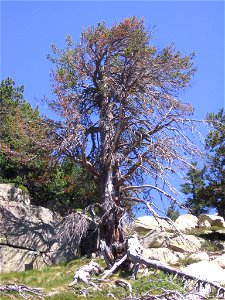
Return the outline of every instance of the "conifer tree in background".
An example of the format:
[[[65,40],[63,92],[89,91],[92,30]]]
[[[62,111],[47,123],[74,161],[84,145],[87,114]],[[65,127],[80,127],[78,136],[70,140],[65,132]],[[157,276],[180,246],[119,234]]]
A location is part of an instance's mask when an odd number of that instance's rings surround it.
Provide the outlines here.
[[[205,175],[204,173],[205,169],[199,169],[197,165],[197,162],[193,162],[188,172],[187,171],[187,175],[184,179],[185,183],[181,184],[181,190],[185,195],[189,195],[186,202],[186,206],[190,209],[191,213],[197,216],[202,213],[207,213],[209,210],[204,200],[204,196],[202,199],[202,192],[206,185],[204,179],[205,179]]]
[[[204,195],[209,207],[216,208],[219,215],[225,218],[225,113],[223,108],[217,114],[213,113],[207,115],[207,119],[212,123],[212,129],[209,133],[206,139],[205,147],[209,154],[208,159],[208,163],[206,166],[206,173],[207,185]]]
[[[208,114],[206,118],[212,127],[207,136],[205,142],[205,148],[207,157],[205,166],[201,169],[197,169],[197,163],[193,163],[187,174],[186,181],[182,186],[182,192],[189,196],[186,202],[186,206],[195,214],[197,215],[204,212],[209,212],[210,209],[216,209],[216,212],[221,216],[225,218],[225,114],[222,108],[217,114],[213,113]]]
[[[48,141],[48,127],[45,122],[41,117],[37,108],[33,109],[29,103],[23,98],[24,86],[17,87],[12,79],[8,78],[1,82],[0,89],[1,98],[0,107],[0,143],[0,183],[13,183],[31,196],[32,203],[41,206],[47,206],[65,215],[72,210],[78,208],[83,208],[92,203],[97,201],[98,193],[95,183],[89,173],[85,172],[83,169],[68,158],[64,158],[60,163],[56,160],[52,153],[52,148],[48,148],[46,145],[42,146],[41,142],[44,137]]]
[[[0,125],[1,123],[1,150],[0,148],[1,164],[0,175],[1,181],[7,182],[12,182],[24,188],[26,187],[30,174],[34,175],[38,168],[40,168],[44,161],[38,161],[38,151],[32,143],[30,137],[28,137],[27,132],[29,130],[31,135],[34,134],[38,139],[39,129],[34,125],[39,117],[38,108],[34,110],[28,102],[24,100],[23,95],[24,87],[15,87],[15,83],[12,79],[8,78],[1,82],[0,90],[1,98]]]
[[[179,209],[178,208],[174,202],[171,202],[170,206],[169,206],[167,211],[166,216],[172,220],[173,221],[175,221],[180,215]]]

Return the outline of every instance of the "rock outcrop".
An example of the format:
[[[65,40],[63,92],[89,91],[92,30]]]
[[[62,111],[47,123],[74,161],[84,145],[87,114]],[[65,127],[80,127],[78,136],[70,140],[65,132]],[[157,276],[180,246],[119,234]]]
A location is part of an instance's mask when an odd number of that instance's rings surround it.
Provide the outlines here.
[[[157,219],[152,216],[140,216],[142,217],[138,217],[134,222],[135,227],[137,231],[144,231],[148,232],[150,230],[156,230],[160,228],[160,227],[166,231],[173,231],[173,227],[165,220],[163,220]]]
[[[210,228],[208,227],[215,226],[225,228],[225,223],[224,218],[216,215],[213,215],[201,214],[198,219],[198,226],[203,228],[206,223],[208,225],[205,227]],[[210,226],[209,225],[210,223]]]
[[[25,204],[29,205],[30,203],[30,197],[20,189],[14,186],[16,185],[13,184],[0,184],[0,200],[3,200],[8,202],[11,201],[16,201],[16,202]]]
[[[211,261],[217,264],[222,268],[225,269],[225,253],[220,256],[218,256],[214,259]]]
[[[174,235],[174,234],[166,232],[167,231],[162,231],[158,228],[159,229],[151,230],[147,233],[147,234],[140,238],[142,245],[145,248],[158,248],[167,247],[170,242],[170,240]]]
[[[174,223],[174,226],[173,226],[163,219],[162,220],[158,219],[157,220],[152,216],[143,216],[139,217],[135,220],[134,224],[138,232],[139,231],[144,231],[148,232],[150,230],[156,230],[160,228],[161,228],[165,231],[169,232],[173,232],[176,227],[178,231],[185,232],[188,230],[191,230],[195,228],[206,228],[210,229],[213,226],[224,228],[225,228],[225,223],[224,218],[216,215],[212,215],[202,214],[198,217],[194,216],[190,214],[185,214],[180,216],[179,216]]]
[[[143,253],[144,257],[174,266],[182,267],[184,265],[188,266],[183,269],[193,275],[199,276],[208,280],[220,282],[221,284],[225,284],[225,238],[224,219],[215,215],[202,215],[198,218],[189,214],[179,217],[174,224],[175,228],[169,224],[165,224],[165,220],[160,221],[148,216],[139,217],[135,224],[136,227],[140,235],[140,241],[143,247]],[[196,234],[191,234],[192,231]]]
[[[30,205],[29,197],[23,194],[21,190],[16,188],[12,185],[0,184],[0,248],[1,272],[19,271],[29,269],[42,267],[51,264],[70,260],[76,257],[81,251],[85,252],[80,248],[82,244],[86,246],[89,251],[95,251],[94,240],[96,240],[95,229],[93,223],[83,215],[75,213],[72,217],[76,220],[77,231],[74,225],[69,229],[69,219],[64,219],[47,208]],[[78,242],[78,235],[74,237],[75,242],[72,243],[71,236],[79,233],[79,229],[81,231],[79,243]],[[82,236],[85,236],[85,229],[89,234],[89,238],[82,240]],[[90,234],[92,235],[90,239]]]
[[[140,238],[141,243],[144,248],[165,248],[165,247],[175,251],[183,253],[186,252],[192,253],[200,250],[201,246],[204,241],[204,239],[194,236],[196,235],[191,235],[183,234],[181,235],[177,232],[169,232],[161,231],[159,229],[155,230],[152,230],[144,236]]]
[[[210,259],[209,255],[205,252],[196,252],[198,253],[194,253],[189,256],[189,259],[197,262],[198,261],[209,261]]]
[[[202,245],[203,239],[198,237],[194,235],[190,235],[184,234],[182,235],[177,235],[171,239],[169,245],[168,243],[168,248],[169,248],[175,251],[183,253],[192,253],[198,251],[200,251]]]
[[[175,265],[178,264],[179,261],[185,258],[185,257],[182,253],[174,251],[168,248],[164,247],[165,248],[147,248],[149,249],[144,248],[143,251],[143,256],[150,259],[155,260],[162,262],[164,262],[171,265]]]
[[[198,225],[198,218],[196,216],[189,214],[185,214],[178,217],[175,222],[175,226],[181,231],[184,231],[192,229],[197,227]]]

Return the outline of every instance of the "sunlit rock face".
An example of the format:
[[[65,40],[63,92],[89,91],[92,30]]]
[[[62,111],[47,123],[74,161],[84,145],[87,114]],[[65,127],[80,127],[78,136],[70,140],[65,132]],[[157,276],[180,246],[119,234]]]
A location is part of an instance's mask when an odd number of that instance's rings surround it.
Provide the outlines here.
[[[203,223],[208,222],[206,223],[211,225],[209,226],[215,226],[225,228],[225,222],[223,217],[215,215],[201,214],[198,219],[198,226],[201,227],[205,227],[201,224],[205,224]]]
[[[57,214],[46,208],[34,205],[30,205],[30,200],[28,196],[24,194],[21,190],[9,184],[0,184],[0,250],[1,272],[22,271],[27,269],[40,268],[47,265],[68,261],[78,256],[83,252],[84,255],[86,250],[94,252],[96,236],[92,234],[96,231],[92,222],[79,214],[73,216],[79,221],[82,218],[86,220],[87,236],[75,245],[71,245],[68,238],[61,239],[59,233],[59,228],[63,233],[63,228],[65,220]]]
[[[202,261],[200,262],[194,263],[182,269],[186,272],[186,273],[194,275],[206,280],[211,281],[217,282],[223,285],[225,284],[225,270],[218,265],[217,263],[209,261]]]

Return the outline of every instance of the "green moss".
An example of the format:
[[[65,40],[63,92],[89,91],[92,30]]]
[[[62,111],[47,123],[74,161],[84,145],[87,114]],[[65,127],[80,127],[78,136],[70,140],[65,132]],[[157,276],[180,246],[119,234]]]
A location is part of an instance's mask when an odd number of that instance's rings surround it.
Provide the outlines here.
[[[25,188],[25,186],[21,184],[17,187],[23,191],[23,193],[29,195],[30,194],[27,188],[26,186]]]

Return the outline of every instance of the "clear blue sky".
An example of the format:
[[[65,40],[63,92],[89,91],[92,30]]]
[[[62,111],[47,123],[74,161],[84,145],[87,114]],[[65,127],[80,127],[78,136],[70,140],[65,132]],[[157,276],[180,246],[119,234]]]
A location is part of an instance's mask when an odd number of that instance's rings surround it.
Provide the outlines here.
[[[123,18],[135,15],[144,19],[147,29],[155,26],[153,43],[160,48],[172,43],[184,54],[196,51],[196,65],[198,70],[193,80],[192,88],[188,89],[182,98],[191,103],[195,108],[195,117],[202,119],[207,112],[217,112],[219,108],[224,107],[224,1],[10,1],[1,1],[1,78],[12,77],[17,85],[25,85],[25,98],[35,106],[44,95],[51,96],[49,71],[53,66],[46,58],[47,53],[51,53],[51,43],[64,47],[66,34],[71,34],[74,40],[78,41],[82,29],[103,20],[110,26],[115,20],[119,21]]]

